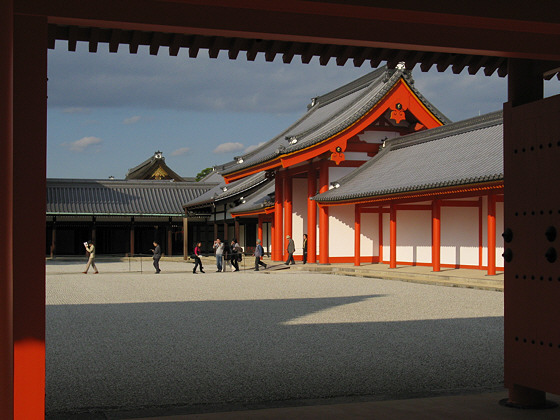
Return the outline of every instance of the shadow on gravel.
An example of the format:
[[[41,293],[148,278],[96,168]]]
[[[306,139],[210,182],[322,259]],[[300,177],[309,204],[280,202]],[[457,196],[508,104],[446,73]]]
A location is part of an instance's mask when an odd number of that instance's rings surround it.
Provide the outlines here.
[[[230,408],[265,405],[270,402],[305,400],[337,397],[368,396],[379,399],[423,395],[469,389],[492,388],[501,385],[503,364],[503,317],[385,322],[360,322],[336,323],[325,316],[321,323],[288,325],[288,321],[339,306],[383,298],[382,294],[348,297],[305,299],[179,302],[90,305],[47,305],[47,357],[46,402],[48,419],[79,418],[125,418],[123,411],[181,407],[182,413]]]

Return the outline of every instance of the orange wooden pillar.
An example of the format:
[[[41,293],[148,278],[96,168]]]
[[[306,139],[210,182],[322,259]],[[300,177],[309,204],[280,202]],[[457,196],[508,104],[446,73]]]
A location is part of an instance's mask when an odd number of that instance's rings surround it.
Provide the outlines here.
[[[14,37],[13,174],[19,174],[13,177],[13,322],[14,346],[14,418],[19,419],[29,419],[44,418],[45,402],[45,281],[44,244],[46,240],[45,225],[46,201],[47,73],[47,19],[43,17],[16,15],[14,19]]]
[[[13,375],[13,247],[12,239],[13,219],[13,125],[13,0],[5,0],[0,2],[0,191],[2,198],[0,202],[0,354],[0,418],[9,419],[13,418],[13,392],[14,388]]]
[[[257,237],[261,242],[262,245],[263,237],[263,217],[262,215],[258,215],[258,224]],[[238,238],[237,238],[238,240],[240,239]]]
[[[378,224],[379,249],[379,263],[383,263],[383,216],[382,207],[379,207]]]
[[[432,203],[432,260],[433,272],[440,272],[440,262],[441,240],[441,200],[434,200]]]
[[[319,264],[329,264],[329,222],[328,224],[329,214],[328,207],[324,205],[319,205],[319,233],[320,237],[319,250]],[[319,178],[319,192],[322,193],[328,191],[329,187],[329,170],[328,161],[325,160],[321,162]]]
[[[396,211],[395,204],[391,204],[390,207],[390,259],[389,268],[396,268],[397,264],[396,265],[397,251],[397,234]]]
[[[361,216],[360,207],[357,203],[355,206],[355,222],[354,226],[355,238],[354,249],[355,247],[354,254],[354,265],[359,267],[360,263],[360,255],[361,251],[360,247],[361,229]]]
[[[293,183],[291,175],[289,171],[287,170],[284,175],[283,182],[284,189],[283,193],[284,213],[284,236],[288,235],[292,236],[292,216],[293,202],[292,198],[293,192]],[[287,248],[286,241],[282,241],[284,245],[282,249],[284,250]]]
[[[488,196],[487,222],[488,236],[488,268],[487,275],[496,275],[496,196],[492,194]]]
[[[307,223],[308,245],[307,263],[316,263],[317,235],[317,203],[310,198],[315,196],[317,192],[317,184],[316,171],[314,166],[310,163],[308,172],[307,213]]]
[[[276,172],[275,183],[275,192],[274,225],[272,255],[272,261],[281,261],[283,258],[283,209],[283,177],[280,172]]]

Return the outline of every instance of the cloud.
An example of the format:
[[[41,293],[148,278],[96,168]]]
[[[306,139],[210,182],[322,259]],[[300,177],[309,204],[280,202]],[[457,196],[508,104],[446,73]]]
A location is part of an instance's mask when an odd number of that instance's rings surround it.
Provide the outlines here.
[[[67,107],[69,108],[65,108],[61,111],[64,113],[73,114],[85,114],[90,113],[90,109],[82,107]]]
[[[219,145],[214,149],[213,153],[227,153],[239,151],[244,149],[245,147],[242,143],[236,142],[227,142]]]
[[[142,119],[141,116],[132,116],[134,117],[127,118],[123,120],[123,124],[133,124],[138,122]]]
[[[304,112],[309,99],[329,91],[371,71],[368,67],[360,69],[349,66],[320,66],[317,59],[308,64],[301,64],[296,60],[289,66],[283,63],[279,56],[273,63],[267,62],[260,55],[256,61],[250,62],[243,59],[229,60],[226,53],[215,60],[202,53],[194,60],[187,57],[186,51],[181,50],[180,57],[170,57],[162,52],[157,56],[150,56],[147,48],[140,47],[137,56],[124,51],[112,55],[102,46],[96,54],[89,54],[86,43],[79,43],[76,52],[65,51],[64,41],[57,41],[55,50],[49,50],[49,107],[130,107],[157,109],[182,109],[205,112],[219,112],[223,111],[273,113],[291,113],[298,109]]]
[[[171,153],[170,156],[176,156],[183,155],[187,153],[191,150],[190,147],[184,147],[176,150]]]
[[[267,142],[261,142],[255,145],[251,145],[246,148],[243,153],[246,154],[251,152],[255,150]]]
[[[69,142],[61,143],[62,146],[67,148],[72,151],[77,152],[82,152],[86,149],[91,147],[91,146],[103,144],[103,140],[99,138],[90,136],[91,137],[84,137],[80,139],[73,142]]]

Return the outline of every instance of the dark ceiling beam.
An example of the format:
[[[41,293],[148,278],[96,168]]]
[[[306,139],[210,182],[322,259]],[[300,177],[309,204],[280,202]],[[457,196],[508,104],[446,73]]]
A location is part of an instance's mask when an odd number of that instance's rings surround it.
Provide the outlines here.
[[[489,58],[488,56],[481,56],[472,59],[468,66],[468,72],[470,75],[474,75],[485,65]]]
[[[427,53],[426,57],[420,66],[422,72],[428,72],[434,64],[436,64],[441,56],[441,53]]]
[[[490,76],[497,70],[501,63],[501,59],[497,57],[493,57],[488,60],[488,61],[484,69],[484,73],[486,76]]]
[[[152,37],[149,47],[149,54],[152,55],[156,56],[158,54],[160,46],[163,40],[163,34],[158,32],[153,32]]]
[[[172,56],[177,56],[181,47],[183,46],[184,39],[184,35],[182,34],[173,34],[170,45],[169,46],[169,55]]]
[[[363,63],[368,57],[369,56],[373,56],[371,49],[370,49],[366,47],[363,47],[356,49],[356,53],[353,58],[353,63],[355,67],[360,67]]]
[[[436,69],[437,67],[438,72],[443,72],[451,65],[453,61],[456,57],[455,54],[445,54],[443,59],[438,60],[436,64]]]
[[[129,44],[129,51],[131,54],[135,54],[139,51],[138,50],[141,40],[141,35],[140,31],[133,31]]]
[[[372,57],[370,60],[370,64],[371,68],[378,68],[381,63],[384,60],[385,56],[383,49],[373,49],[371,53]]]
[[[301,62],[304,64],[308,64],[316,53],[316,48],[318,47],[314,44],[306,44],[304,48],[304,50],[301,54]]]
[[[99,28],[91,28],[89,39],[89,52],[92,53],[96,53],[98,49],[98,44],[99,40],[100,32]]]
[[[242,48],[244,43],[242,39],[236,38],[231,38],[228,50],[228,55],[229,59],[233,60],[237,59],[238,55]]]
[[[147,45],[151,54],[156,54],[161,46],[169,47],[169,55],[178,55],[180,48],[189,48],[189,57],[195,58],[201,48],[209,50],[210,57],[216,58],[220,51],[228,51],[229,59],[237,59],[240,51],[246,51],[248,61],[254,61],[259,52],[264,53],[266,61],[273,61],[278,54],[282,54],[282,61],[289,64],[295,55],[300,55],[303,63],[309,63],[314,56],[318,56],[321,65],[325,65],[334,57],[338,66],[345,65],[350,58],[354,66],[359,67],[368,59],[372,68],[377,68],[383,61],[387,61],[389,68],[394,67],[403,60],[407,69],[412,69],[419,63],[422,71],[428,71],[435,63],[439,71],[445,71],[450,65],[456,75],[468,68],[469,74],[475,74],[483,67],[485,75],[491,75],[497,71],[500,77],[507,75],[506,58],[485,56],[418,51],[402,49],[374,48],[333,44],[323,44],[268,40],[195,35],[191,34],[137,31],[92,27],[65,26],[49,24],[48,31],[48,48],[55,48],[55,40],[66,40],[71,51],[75,50],[78,41],[88,42],[90,52],[96,52],[100,43],[109,43],[109,52],[116,52],[120,44],[129,44],[130,53],[137,53],[139,45]],[[550,68],[558,68],[557,63],[548,61]],[[546,76],[553,78],[558,72]]]
[[[68,35],[68,51],[76,52],[77,40],[77,27],[73,26],[69,28]]]

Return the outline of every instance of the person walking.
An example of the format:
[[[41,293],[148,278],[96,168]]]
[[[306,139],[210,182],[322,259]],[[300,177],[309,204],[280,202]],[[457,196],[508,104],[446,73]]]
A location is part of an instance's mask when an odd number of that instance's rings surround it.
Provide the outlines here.
[[[203,268],[200,256],[201,256],[201,242],[198,242],[197,245],[194,250],[194,256],[195,264],[193,270],[193,274],[196,274],[196,270],[198,266],[199,267],[201,273],[205,273],[203,270]]]
[[[218,238],[217,238],[214,243],[213,247],[215,251],[217,268],[217,272],[222,272],[223,266],[223,258],[224,246],[220,239]]]
[[[261,244],[261,240],[257,238],[256,245],[254,254],[255,258],[255,271],[259,271],[259,266],[263,266],[265,270],[267,268],[267,264],[263,263],[261,260],[264,254],[264,250]]]
[[[160,272],[159,262],[161,258],[161,248],[158,242],[154,240],[153,244],[155,248],[150,250],[153,252],[153,265],[155,269],[155,274],[159,274]]]
[[[307,262],[307,246],[308,236],[307,234],[303,234],[303,264],[306,264]]]
[[[92,241],[90,240],[85,243],[84,244],[86,251],[88,254],[88,261],[84,271],[82,272],[86,275],[88,271],[90,267],[91,266],[94,270],[94,274],[98,274],[99,273],[95,264],[95,247]]]
[[[239,271],[239,266],[238,262],[241,261],[242,255],[242,249],[238,242],[236,241],[238,240],[234,238],[231,242],[231,256],[230,258],[231,264],[234,268],[233,272],[234,271]]]
[[[285,263],[287,265],[291,264],[292,265],[296,264],[295,263],[295,259],[294,261],[293,255],[295,251],[295,244],[293,240],[290,235],[287,235],[286,238],[288,240],[288,244],[287,248],[288,258]]]

